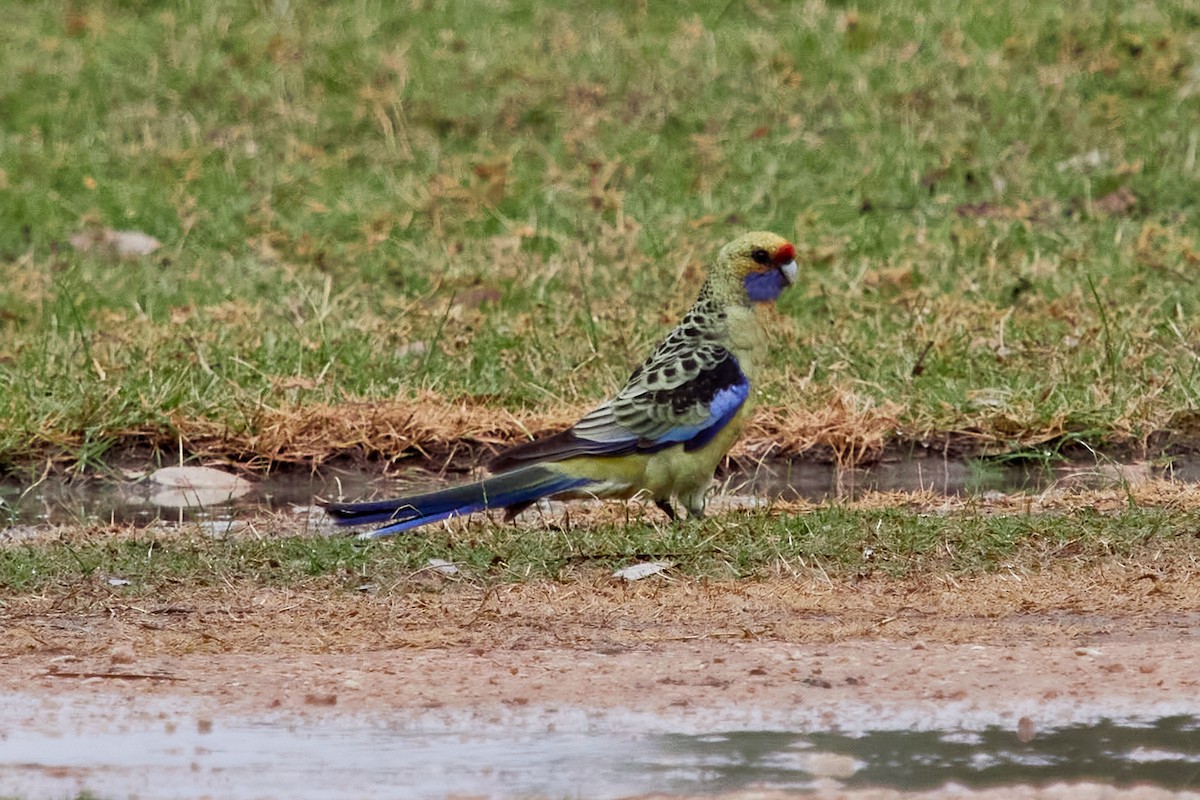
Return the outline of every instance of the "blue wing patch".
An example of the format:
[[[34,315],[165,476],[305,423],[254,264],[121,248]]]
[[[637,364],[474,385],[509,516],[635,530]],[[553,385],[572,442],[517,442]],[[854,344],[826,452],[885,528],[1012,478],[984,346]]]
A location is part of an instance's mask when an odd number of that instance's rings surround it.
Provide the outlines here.
[[[697,373],[691,379],[671,388],[657,391],[652,394],[653,405],[670,410],[671,415],[679,420],[671,429],[643,443],[639,449],[655,451],[671,444],[683,443],[686,451],[704,446],[731,420],[749,396],[750,384],[733,355],[722,349],[721,356],[712,366]],[[708,412],[705,417],[696,421],[697,412],[700,408]]]
[[[735,416],[749,397],[750,389],[749,381],[743,376],[741,382],[719,391],[710,403],[710,416],[708,424],[683,443],[686,452],[703,447],[711,441]]]

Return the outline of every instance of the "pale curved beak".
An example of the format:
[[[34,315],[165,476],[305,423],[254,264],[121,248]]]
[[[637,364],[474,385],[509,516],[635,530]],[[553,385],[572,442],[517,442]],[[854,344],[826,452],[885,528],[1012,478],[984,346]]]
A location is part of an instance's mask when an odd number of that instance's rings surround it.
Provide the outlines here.
[[[789,285],[793,284],[796,282],[798,275],[798,267],[795,260],[792,260],[779,267]]]

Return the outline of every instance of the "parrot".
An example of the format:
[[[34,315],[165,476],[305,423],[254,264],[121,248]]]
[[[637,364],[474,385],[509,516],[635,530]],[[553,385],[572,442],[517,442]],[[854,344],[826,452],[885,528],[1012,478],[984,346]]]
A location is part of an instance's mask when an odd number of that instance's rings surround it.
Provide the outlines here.
[[[703,518],[708,491],[719,463],[742,432],[750,414],[753,387],[766,359],[768,338],[754,307],[774,302],[798,277],[795,246],[775,233],[761,231],[742,234],[721,248],[690,310],[659,343],[618,392],[565,430],[513,446],[497,454],[487,465],[490,475],[478,481],[399,498],[365,502],[328,502],[323,507],[338,525],[377,525],[359,538],[382,537],[461,515],[492,509],[505,509],[508,521],[541,499],[603,498],[652,500],[672,521],[678,519],[672,500],[677,499],[691,518]]]

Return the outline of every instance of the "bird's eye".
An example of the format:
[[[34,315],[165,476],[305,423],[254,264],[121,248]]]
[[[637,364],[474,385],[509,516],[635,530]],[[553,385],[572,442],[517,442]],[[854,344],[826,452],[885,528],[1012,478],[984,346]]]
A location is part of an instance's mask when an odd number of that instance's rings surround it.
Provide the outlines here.
[[[770,254],[764,249],[756,249],[750,254],[753,261],[762,265],[766,265],[770,263],[771,259]]]

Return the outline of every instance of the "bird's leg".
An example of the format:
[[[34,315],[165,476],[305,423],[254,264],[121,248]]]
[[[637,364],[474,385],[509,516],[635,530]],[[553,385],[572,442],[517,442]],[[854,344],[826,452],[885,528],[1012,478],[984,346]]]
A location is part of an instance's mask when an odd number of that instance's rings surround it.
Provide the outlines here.
[[[671,521],[675,521],[679,518],[673,507],[668,499],[658,499],[654,501],[656,506],[664,512]]]
[[[516,503],[504,508],[504,522],[509,523],[524,511],[534,505],[536,501],[523,501],[525,502]]]
[[[704,517],[706,504],[706,487],[688,495],[681,495],[680,499],[688,513],[690,519],[699,519]]]

